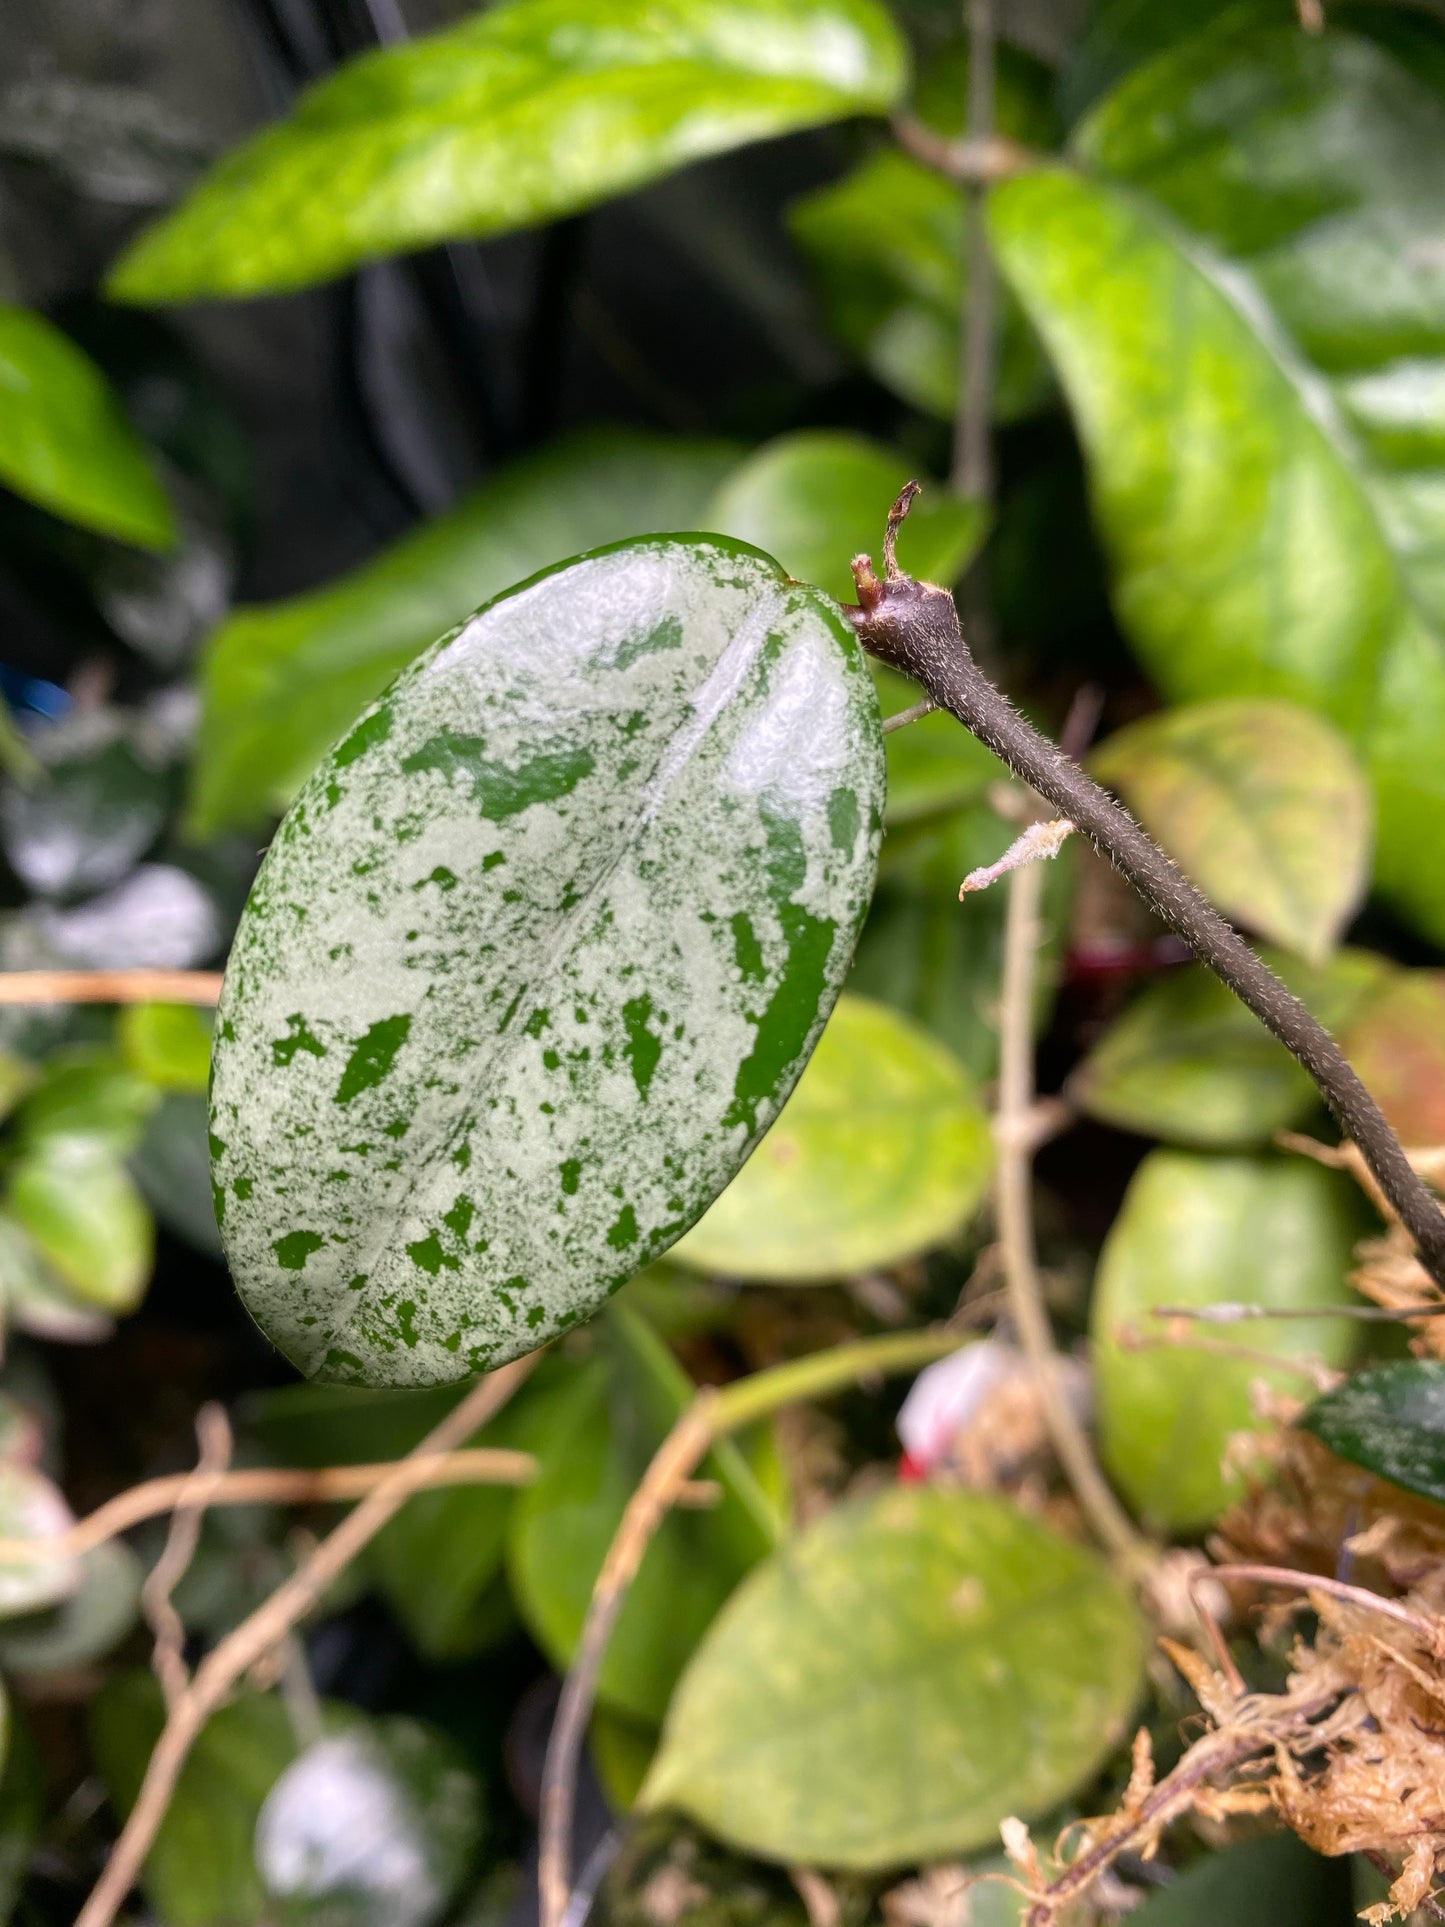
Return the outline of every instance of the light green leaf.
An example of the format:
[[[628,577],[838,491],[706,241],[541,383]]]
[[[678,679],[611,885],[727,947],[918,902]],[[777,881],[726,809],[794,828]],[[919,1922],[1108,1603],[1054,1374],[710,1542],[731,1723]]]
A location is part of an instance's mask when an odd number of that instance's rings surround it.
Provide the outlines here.
[[[1398,971],[1342,1024],[1341,1041],[1353,1065],[1403,1143],[1426,1148],[1445,1143],[1445,971]]]
[[[1070,1077],[1067,1096],[1088,1115],[1124,1129],[1199,1148],[1239,1149],[1268,1145],[1278,1130],[1301,1125],[1322,1103],[1312,1078],[1225,985],[1202,965],[1194,965],[1149,984],[1117,1018]],[[1358,1013],[1371,1007],[1392,975],[1384,959],[1363,951],[1345,950],[1319,971],[1277,954],[1265,953],[1265,960],[1331,1031],[1338,1033]]]
[[[129,1005],[121,1011],[117,1025],[117,1040],[122,1057],[132,1071],[160,1091],[204,1092],[208,1083],[212,1033],[208,1017],[191,1005],[147,1003]]]
[[[431,1927],[454,1898],[472,1867],[483,1828],[478,1780],[452,1741],[415,1720],[396,1715],[353,1724],[308,1746],[280,1775],[261,1807],[255,1834],[256,1863],[265,1886],[290,1917],[293,1911],[344,1927]]]
[[[607,1353],[576,1378],[569,1404],[535,1445],[542,1459],[541,1477],[521,1494],[513,1513],[508,1545],[508,1571],[517,1605],[531,1633],[560,1671],[574,1655],[593,1587],[630,1495],[663,1438],[694,1394],[692,1383],[651,1331],[619,1305],[607,1313]],[[780,1524],[735,1445],[724,1443],[709,1456],[704,1475],[720,1481],[723,1501],[711,1511],[672,1511],[650,1543],[608,1646],[597,1687],[601,1702],[646,1723],[660,1721],[677,1679],[706,1628],[740,1579],[773,1548]]]
[[[803,1282],[827,1279],[903,1261],[944,1241],[960,1229],[981,1201],[992,1167],[991,1137],[977,1088],[968,1072],[940,1043],[894,1010],[852,995],[841,998],[795,1093],[781,1117],[725,1192],[673,1252],[673,1262],[733,1276]]]
[[[1364,1228],[1357,1191],[1348,1178],[1300,1159],[1213,1157],[1155,1150],[1134,1177],[1101,1255],[1091,1315],[1102,1449],[1110,1470],[1135,1508],[1157,1527],[1180,1531],[1202,1529],[1241,1488],[1237,1474],[1226,1477],[1222,1463],[1232,1435],[1260,1427],[1250,1388],[1261,1382],[1298,1396],[1310,1391],[1310,1375],[1284,1361],[1304,1357],[1343,1367],[1354,1349],[1357,1327],[1340,1318],[1262,1320],[1244,1325],[1237,1358],[1220,1352],[1220,1329],[1200,1326],[1197,1346],[1173,1334],[1155,1308],[1237,1302],[1288,1309],[1328,1309],[1355,1302],[1345,1280],[1354,1242]],[[1262,1362],[1261,1354],[1279,1356],[1279,1367]]]
[[[655,539],[600,552],[512,591],[422,657],[360,721],[304,790],[273,843],[235,940],[220,1009],[212,1088],[213,1166],[223,1238],[238,1287],[268,1334],[306,1373],[347,1381],[421,1383],[457,1378],[530,1350],[579,1320],[681,1235],[721,1190],[774,1119],[810,1053],[844,975],[874,880],[884,787],[874,691],[850,628],[820,592],[790,583],[767,557],[717,538]]]
[[[166,1927],[215,1927],[264,1919],[269,1899],[254,1864],[253,1837],[262,1802],[298,1750],[290,1719],[278,1696],[244,1694],[212,1716],[189,1753],[147,1859],[143,1879],[144,1892]],[[158,1682],[148,1673],[135,1671],[112,1676],[89,1708],[91,1750],[115,1805],[124,1814],[133,1806],[150,1753],[165,1721]]]
[[[111,1316],[134,1310],[143,1295],[153,1260],[154,1232],[151,1217],[124,1166],[109,1148],[89,1136],[48,1135],[18,1155],[6,1174],[2,1193],[4,1211],[28,1236],[45,1261],[83,1305]]]
[[[159,1100],[157,1092],[113,1053],[90,1046],[75,1046],[56,1051],[46,1062],[37,1082],[19,1107],[13,1124],[20,1148],[31,1148],[55,1137],[84,1138],[120,1156],[134,1147]]]
[[[1372,810],[1368,781],[1347,741],[1333,726],[1292,702],[1254,700],[1204,702],[1145,719],[1116,732],[1091,759],[1094,773],[1119,792],[1138,818],[1209,897],[1233,919],[1317,963],[1324,960],[1363,898],[1369,879]]]
[[[785,435],[765,445],[733,471],[714,497],[706,513],[705,527],[742,539],[776,556],[791,575],[820,587],[844,603],[857,600],[849,563],[855,554],[880,548],[887,511],[906,482],[917,477],[917,463],[865,437],[838,430],[807,430]],[[934,484],[919,497],[899,535],[900,565],[917,578],[952,585],[983,540],[988,519],[982,504],[960,500]]]
[[[890,146],[873,154],[840,181],[800,198],[789,211],[789,224],[812,269],[823,313],[835,334],[882,385],[923,411],[951,421],[955,406],[959,352],[958,317],[967,301],[962,193],[958,187]],[[1004,45],[998,49],[996,116],[1001,133],[1028,144],[1051,145],[1054,129],[1048,102],[1053,77],[1033,59]],[[1004,294],[994,406],[999,419],[1014,420],[1035,410],[1048,391],[1048,375],[1037,341],[1014,300]],[[966,54],[956,42],[931,66],[919,90],[919,117],[944,134],[960,133],[967,90]]]
[[[960,1853],[994,1839],[1005,1815],[1039,1815],[1086,1782],[1122,1736],[1141,1682],[1146,1636],[1126,1591],[1094,1556],[991,1495],[941,1488],[898,1487],[846,1501],[746,1580],[708,1635],[678,1688],[641,1805],[680,1808],[732,1844],[789,1863],[877,1870]]]
[[[738,454],[729,443],[685,441],[631,431],[590,430],[569,437],[491,477],[451,512],[405,537],[365,566],[320,590],[275,604],[239,610],[222,625],[208,646],[202,666],[202,722],[193,773],[192,821],[199,834],[249,826],[285,809],[306,776],[367,703],[432,640],[503,589],[584,550],[635,536],[703,526],[705,505]]]
[[[96,365],[45,318],[25,309],[0,305],[0,482],[65,519],[101,533],[149,548],[169,548],[176,539],[170,506],[138,436],[129,425],[112,390]]]
[[[581,12],[568,0],[508,0],[446,31],[357,59],[307,92],[291,115],[227,156],[176,210],[134,243],[111,275],[110,294],[139,303],[276,292],[332,277],[366,260],[462,237],[482,237],[555,219],[629,190],[713,153],[853,115],[888,112],[908,78],[905,43],[883,7],[869,0],[594,0]]]
[[[1134,73],[1096,111],[1077,137],[1087,175],[1052,169],[1004,184],[990,205],[1003,270],[1043,336],[1069,397],[1091,467],[1098,517],[1114,563],[1116,608],[1152,677],[1176,701],[1268,693],[1303,702],[1337,723],[1357,746],[1374,779],[1378,813],[1377,882],[1393,903],[1434,936],[1445,935],[1445,851],[1436,832],[1445,803],[1445,541],[1439,396],[1445,389],[1445,286],[1434,263],[1445,240],[1445,103],[1420,60],[1410,65],[1353,30],[1303,36],[1290,19],[1265,28],[1233,9],[1212,28]]]
[[[34,1241],[12,1216],[0,1210],[0,1314],[5,1328],[63,1342],[94,1342],[108,1337],[114,1322],[79,1295],[43,1256]]]

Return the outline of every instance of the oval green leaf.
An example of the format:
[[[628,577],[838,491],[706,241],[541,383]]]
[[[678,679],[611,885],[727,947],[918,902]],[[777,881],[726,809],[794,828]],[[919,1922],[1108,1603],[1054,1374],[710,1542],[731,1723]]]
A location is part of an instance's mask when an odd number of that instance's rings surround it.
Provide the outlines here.
[[[1140,1685],[1146,1636],[1126,1590],[1093,1555],[992,1496],[949,1489],[900,1487],[844,1502],[749,1577],[721,1614],[679,1685],[640,1804],[680,1808],[732,1844],[787,1863],[875,1870],[961,1853],[994,1839],[1005,1815],[1039,1815],[1083,1785],[1121,1738]]]
[[[1193,1326],[1177,1337],[1155,1308],[1202,1307],[1225,1302],[1322,1312],[1355,1302],[1346,1282],[1354,1241],[1363,1229],[1358,1194],[1348,1179],[1300,1159],[1214,1157],[1157,1150],[1139,1168],[1101,1254],[1091,1317],[1101,1442],[1110,1471],[1139,1513],[1160,1528],[1187,1531],[1206,1526],[1240,1489],[1237,1477],[1224,1474],[1223,1461],[1232,1435],[1259,1427],[1250,1389],[1259,1381],[1297,1396],[1311,1388],[1309,1375],[1287,1361],[1303,1357],[1342,1367],[1353,1353],[1358,1328],[1342,1318],[1259,1320],[1237,1327]]]
[[[286,809],[301,784],[365,705],[432,640],[514,583],[584,551],[618,540],[704,526],[705,505],[738,456],[733,445],[625,431],[589,430],[569,436],[491,476],[450,512],[410,533],[360,568],[318,590],[272,604],[238,609],[208,643],[202,666],[202,715],[190,803],[192,825],[201,836],[255,824]]]
[[[218,1214],[235,1281],[260,1324],[307,1374],[360,1382],[435,1383],[499,1364],[577,1322],[686,1230],[724,1186],[779,1112],[836,998],[873,885],[883,798],[882,744],[871,682],[851,630],[827,597],[789,581],[769,558],[719,539],[656,539],[606,550],[521,586],[425,654],[362,719],[307,785],[269,851],[233,947],[218,1022],[211,1107]]]
[[[61,517],[102,534],[150,548],[169,548],[177,538],[170,507],[142,444],[97,365],[47,320],[25,309],[0,305],[0,482]]]
[[[1392,1361],[1354,1374],[1340,1386],[1316,1400],[1298,1422],[1338,1456],[1416,1494],[1445,1505],[1445,1362],[1435,1359]]]
[[[7,1173],[2,1194],[5,1213],[26,1234],[37,1251],[83,1306],[112,1316],[136,1309],[149,1279],[154,1251],[154,1229],[150,1214],[123,1163],[108,1147],[90,1137],[58,1135],[44,1137],[17,1156]]]
[[[1116,1127],[1203,1149],[1239,1149],[1268,1145],[1278,1130],[1299,1125],[1319,1109],[1321,1099],[1312,1078],[1224,984],[1202,965],[1192,965],[1146,987],[1109,1028],[1069,1079],[1068,1095],[1086,1114]],[[1392,973],[1384,959],[1367,952],[1347,949],[1318,971],[1288,957],[1266,953],[1266,961],[1336,1034],[1362,1009],[1369,1010]]]
[[[643,0],[509,0],[446,31],[361,57],[307,92],[291,115],[227,156],[177,209],[133,244],[111,276],[111,294],[140,303],[277,292],[328,278],[368,260],[454,238],[478,238],[554,219],[622,193],[712,153],[860,113],[887,113],[908,77],[905,43],[877,0]]]
[[[1176,701],[1250,694],[1286,695],[1333,719],[1358,747],[1374,781],[1379,824],[1377,881],[1396,905],[1437,938],[1445,934],[1445,849],[1437,835],[1445,744],[1445,577],[1439,567],[1445,452],[1438,403],[1445,346],[1445,301],[1435,259],[1445,233],[1445,106],[1426,59],[1398,57],[1366,8],[1318,38],[1234,7],[1213,27],[1135,72],[1099,106],[1076,138],[1086,174],[1051,169],[1004,184],[990,204],[1003,272],[1039,329],[1068,394],[1091,467],[1096,508],[1115,568],[1115,605],[1155,683]],[[1421,38],[1438,60],[1440,38],[1422,22]]]
[[[1372,807],[1368,781],[1346,739],[1325,720],[1289,701],[1224,700],[1176,709],[1120,729],[1091,760],[1094,773],[1117,790],[1142,822],[1208,896],[1233,919],[1315,962],[1322,962],[1361,903],[1369,879]]]
[[[969,1072],[941,1043],[897,1011],[849,994],[840,1000],[796,1091],[778,1121],[728,1188],[672,1254],[675,1263],[737,1277],[808,1282],[838,1277],[911,1258],[955,1235],[980,1203],[992,1168],[992,1140],[979,1092]]]

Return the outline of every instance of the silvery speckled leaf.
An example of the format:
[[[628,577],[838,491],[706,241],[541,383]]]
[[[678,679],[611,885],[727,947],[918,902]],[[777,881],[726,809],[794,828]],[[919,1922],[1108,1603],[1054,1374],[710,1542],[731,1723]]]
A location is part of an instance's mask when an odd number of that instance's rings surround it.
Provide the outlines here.
[[[837,995],[874,882],[884,786],[881,734],[869,672],[836,605],[742,544],[700,537],[650,539],[595,553],[511,591],[425,654],[363,717],[303,790],[272,845],[236,939],[219,1016],[212,1101],[213,1167],[223,1238],[239,1289],[268,1334],[308,1374],[345,1381],[421,1383],[449,1380],[523,1354],[580,1319],[681,1235],[724,1186],[780,1110]]]

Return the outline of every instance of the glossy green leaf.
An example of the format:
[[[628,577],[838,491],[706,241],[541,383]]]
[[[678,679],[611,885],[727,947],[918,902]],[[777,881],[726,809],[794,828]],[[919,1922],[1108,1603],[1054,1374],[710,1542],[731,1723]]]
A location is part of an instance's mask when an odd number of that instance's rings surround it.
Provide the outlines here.
[[[917,464],[868,438],[838,430],[806,430],[782,436],[760,448],[732,472],[708,506],[704,526],[748,542],[775,556],[793,577],[815,584],[844,603],[857,601],[850,565],[855,554],[879,550],[887,511],[906,482],[917,475]],[[950,585],[957,580],[984,537],[987,518],[982,504],[963,501],[937,485],[924,488],[898,538],[900,566],[919,579]]]
[[[1421,1148],[1445,1144],[1445,971],[1399,971],[1343,1025],[1340,1038],[1354,1066],[1402,1141]]]
[[[491,477],[452,511],[405,537],[363,567],[317,591],[274,604],[237,610],[210,640],[202,665],[202,721],[193,773],[192,820],[200,834],[254,824],[286,807],[305,778],[368,702],[435,637],[512,584],[580,552],[618,539],[703,525],[705,506],[738,454],[729,443],[681,440],[631,431],[588,431],[571,436]]]
[[[745,1581],[704,1642],[678,1688],[641,1804],[679,1807],[730,1843],[784,1862],[875,1870],[961,1853],[995,1839],[1001,1818],[1045,1812],[1086,1782],[1123,1735],[1140,1683],[1146,1636],[1126,1591],[1094,1556],[993,1496],[944,1488],[898,1487],[850,1500],[825,1516]]]
[[[1341,1863],[1310,1852],[1292,1833],[1284,1832],[1206,1854],[1161,1890],[1154,1891],[1130,1917],[1135,1927],[1269,1927],[1347,1927],[1351,1919],[1348,1875]]]
[[[919,409],[951,421],[955,406],[959,352],[958,317],[967,298],[963,249],[963,198],[959,188],[894,148],[885,146],[838,182],[802,197],[789,210],[789,225],[813,272],[823,313],[835,334],[881,384]],[[1054,127],[1048,105],[1051,77],[1039,63],[1005,45],[998,50],[996,116],[1001,133],[1032,145],[1051,145]],[[1038,343],[1015,302],[1004,296],[994,407],[999,419],[1010,420],[1034,411],[1048,391],[1048,377]],[[968,78],[963,47],[955,42],[926,73],[917,104],[919,116],[942,133],[961,133]]]
[[[168,1927],[227,1927],[264,1919],[269,1898],[254,1864],[253,1836],[264,1799],[299,1750],[288,1715],[278,1696],[248,1693],[214,1713],[190,1751],[146,1862],[142,1885],[151,1904]],[[165,1718],[159,1687],[151,1674],[137,1671],[113,1675],[90,1706],[89,1725],[93,1754],[113,1800],[122,1815],[130,1810]]]
[[[1067,1094],[1086,1114],[1117,1127],[1200,1149],[1239,1149],[1268,1145],[1278,1130],[1298,1126],[1321,1107],[1313,1079],[1224,984],[1202,965],[1192,965],[1147,986],[1117,1018],[1071,1076]],[[1358,1012],[1370,1009],[1392,974],[1385,961],[1369,952],[1346,950],[1320,971],[1268,952],[1265,959],[1330,1030],[1339,1034]]]
[[[237,1286],[266,1332],[307,1374],[358,1382],[436,1383],[503,1362],[583,1318],[702,1214],[773,1121],[811,1051],[844,975],[873,883],[883,796],[882,752],[873,689],[850,628],[820,592],[790,583],[767,557],[715,538],[656,539],[600,552],[512,591],[426,654],[359,723],[303,791],[269,851],[232,950],[219,1016],[212,1089],[213,1168],[223,1237]]]
[[[166,1091],[202,1092],[207,1088],[212,1040],[211,1026],[205,1013],[190,1005],[139,1003],[126,1006],[118,1016],[117,1041],[122,1057],[131,1070],[158,1089]]]
[[[1260,1382],[1297,1396],[1309,1390],[1309,1376],[1285,1361],[1303,1356],[1337,1367],[1349,1362],[1358,1328],[1341,1318],[1261,1320],[1244,1325],[1237,1358],[1220,1352],[1221,1328],[1192,1326],[1201,1343],[1174,1334],[1155,1309],[1204,1306],[1224,1301],[1320,1312],[1355,1302],[1346,1282],[1354,1242],[1363,1229],[1357,1190],[1347,1178],[1300,1159],[1215,1157],[1161,1150],[1148,1156],[1134,1178],[1101,1255],[1091,1315],[1102,1449],[1111,1473],[1139,1513],[1160,1528],[1189,1532],[1207,1525],[1240,1489],[1237,1475],[1226,1476],[1222,1465],[1231,1436],[1259,1427],[1250,1389]],[[1270,1366],[1261,1355],[1278,1355],[1281,1365]]]
[[[111,294],[147,303],[282,291],[332,277],[364,261],[446,240],[490,235],[554,219],[736,146],[862,113],[887,113],[907,83],[907,57],[899,31],[876,0],[594,0],[582,13],[564,0],[508,0],[448,30],[357,59],[307,92],[290,116],[225,157],[178,208],[133,244],[111,276]]]
[[[65,519],[110,536],[151,548],[167,548],[176,538],[170,507],[140,440],[127,421],[112,390],[95,364],[44,317],[21,308],[0,305],[0,482]]]
[[[887,789],[886,819],[890,829],[937,818],[982,798],[993,783],[1008,780],[1008,772],[990,750],[946,712],[937,710],[886,735]],[[922,692],[914,682],[875,663],[873,671],[882,716],[891,717],[917,704]]]
[[[1298,1422],[1338,1455],[1397,1485],[1439,1503],[1445,1503],[1445,1363],[1437,1359],[1394,1360],[1359,1372],[1316,1400]]]
[[[33,1239],[12,1216],[0,1209],[0,1310],[5,1328],[60,1342],[95,1342],[108,1336],[114,1325],[110,1317],[80,1296],[44,1257]]]
[[[353,1724],[308,1746],[280,1775],[261,1807],[255,1831],[255,1861],[267,1890],[286,1911],[317,1916],[336,1927],[431,1927],[459,1891],[476,1855],[482,1828],[480,1787],[457,1748],[441,1734],[408,1717],[394,1716]]]
[[[1094,773],[1120,793],[1135,815],[1204,892],[1233,920],[1317,963],[1324,960],[1363,898],[1369,880],[1372,814],[1368,781],[1347,741],[1332,725],[1294,703],[1255,699],[1198,703],[1145,719],[1116,732],[1091,760]]]
[[[61,1280],[85,1305],[108,1315],[133,1311],[144,1292],[153,1260],[154,1234],[151,1216],[123,1164],[105,1145],[87,1136],[46,1136],[18,1156],[7,1171],[0,1195],[5,1213],[22,1229]]]
[[[13,1124],[19,1146],[29,1149],[55,1137],[81,1138],[121,1155],[134,1148],[159,1100],[156,1090],[115,1054],[87,1045],[58,1050],[48,1059],[37,1081],[18,1109]]]
[[[508,1540],[508,1573],[523,1620],[553,1664],[563,1671],[573,1657],[593,1587],[626,1505],[650,1458],[693,1395],[693,1384],[650,1330],[618,1305],[607,1313],[607,1351],[578,1376],[566,1409],[554,1414],[548,1433],[533,1444],[543,1460],[541,1474],[516,1502]],[[734,1444],[724,1443],[709,1456],[704,1475],[720,1481],[723,1501],[710,1511],[672,1511],[650,1543],[611,1638],[598,1683],[601,1702],[644,1723],[660,1721],[676,1681],[701,1636],[740,1579],[773,1548],[780,1528],[772,1509]]]
[[[1077,138],[1088,176],[1053,168],[1006,184],[990,203],[1003,270],[1050,348],[1090,459],[1098,517],[1115,566],[1115,605],[1151,676],[1175,700],[1268,694],[1299,700],[1336,722],[1354,742],[1374,778],[1378,814],[1377,881],[1395,904],[1436,937],[1445,933],[1445,855],[1436,832],[1445,800],[1445,575],[1441,568],[1441,359],[1445,352],[1445,295],[1434,259],[1445,237],[1445,99],[1421,72],[1353,30],[1304,36],[1291,19],[1264,28],[1236,10],[1131,76],[1094,113]]]
[[[800,1281],[821,1280],[899,1262],[945,1241],[961,1228],[982,1200],[992,1167],[992,1140],[978,1090],[967,1070],[941,1044],[897,1012],[850,994],[841,1000],[782,1116],[732,1183],[672,1254],[676,1263],[737,1277]]]

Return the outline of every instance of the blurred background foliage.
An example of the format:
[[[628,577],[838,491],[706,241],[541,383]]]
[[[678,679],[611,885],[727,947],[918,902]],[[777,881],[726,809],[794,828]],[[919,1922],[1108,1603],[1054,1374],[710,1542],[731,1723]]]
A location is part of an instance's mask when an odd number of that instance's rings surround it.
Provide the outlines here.
[[[1445,1142],[1445,13],[1430,4],[1339,4],[1309,33],[1288,0],[1020,0],[999,9],[996,121],[1015,158],[988,200],[1000,289],[992,410],[998,483],[986,499],[950,489],[965,275],[962,189],[888,132],[898,110],[946,138],[963,132],[968,61],[952,1],[534,0],[12,0],[0,81],[0,968],[219,969],[266,836],[314,763],[399,667],[496,592],[577,551],[652,531],[704,529],[742,537],[840,598],[904,479],[929,481],[901,542],[905,566],[960,590],[992,671],[1055,731],[1081,687],[1098,691],[1095,768],[1339,1036],[1407,1143]],[[958,883],[1014,837],[1003,769],[945,717],[890,734],[883,868],[847,995],[782,1122],[696,1230],[546,1361],[485,1438],[537,1454],[535,1484],[427,1492],[408,1502],[264,1681],[206,1728],[147,1866],[138,1920],[404,1927],[528,1920],[542,1742],[596,1574],[634,1483],[693,1388],[859,1334],[926,1323],[991,1287],[989,1095],[997,1070],[1002,893],[958,901]],[[945,1467],[923,1492],[894,1484],[896,1388],[755,1428],[711,1457],[718,1504],[669,1516],[641,1568],[601,1674],[581,1842],[615,1854],[596,1905],[619,1923],[804,1921],[788,1863],[835,1867],[837,1920],[1013,1922],[1018,1896],[986,1884],[960,1914],[906,1869],[990,1852],[1006,1813],[1057,1822],[1108,1806],[1128,1774],[1117,1749],[1141,1696],[1142,1627],[1046,1473]],[[1358,1353],[1356,1327],[1322,1316],[1347,1300],[1355,1242],[1377,1225],[1350,1179],[1276,1142],[1325,1123],[1309,1079],[1086,853],[1070,847],[1046,880],[1039,1074],[1060,1104],[1037,1170],[1050,1307],[1067,1346],[1092,1355],[1099,1447],[1118,1489],[1150,1531],[1197,1538],[1242,1488],[1229,1440],[1256,1422],[1260,1382],[1294,1399]],[[238,1309],[211,1218],[204,1130],[210,1020],[183,1005],[0,1008],[0,1532],[39,1537],[133,1480],[190,1464],[200,1401],[228,1402],[247,1464],[369,1464],[410,1450],[456,1396],[302,1388]],[[0,1564],[0,1662],[11,1698],[0,1802],[0,1918],[70,1921],[131,1799],[163,1715],[138,1600],[164,1535],[151,1527],[64,1565]],[[1348,1919],[1350,1873],[1279,1837],[1130,1870],[1148,1927]],[[176,1599],[195,1652],[225,1632],[290,1570],[314,1523],[261,1505],[211,1513]],[[1133,1342],[1153,1308],[1224,1300],[1321,1315],[1250,1326],[1248,1350]],[[981,1576],[1009,1605],[964,1639],[950,1614]],[[1184,1704],[1152,1678],[1145,1713],[1166,1752]],[[917,693],[879,669],[885,715]],[[874,1712],[847,1719],[857,1679],[874,1681]]]

